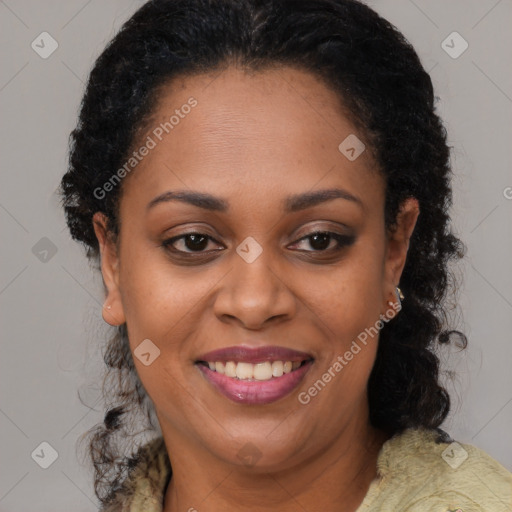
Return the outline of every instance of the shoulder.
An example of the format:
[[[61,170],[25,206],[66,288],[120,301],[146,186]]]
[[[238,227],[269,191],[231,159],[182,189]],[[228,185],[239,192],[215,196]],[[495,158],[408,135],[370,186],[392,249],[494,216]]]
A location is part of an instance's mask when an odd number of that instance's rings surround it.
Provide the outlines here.
[[[379,478],[372,483],[367,497],[358,512],[373,510],[402,510],[406,512],[481,512],[485,511],[508,512],[512,511],[512,474],[484,451],[470,444],[455,441],[440,429],[430,430],[420,428],[407,430],[390,438],[383,446],[379,455],[377,466]]]
[[[113,490],[109,504],[100,510],[103,512],[161,512],[166,486],[171,475],[171,468],[163,437],[160,436],[146,443],[140,447],[133,458],[132,466],[123,482],[118,489]]]

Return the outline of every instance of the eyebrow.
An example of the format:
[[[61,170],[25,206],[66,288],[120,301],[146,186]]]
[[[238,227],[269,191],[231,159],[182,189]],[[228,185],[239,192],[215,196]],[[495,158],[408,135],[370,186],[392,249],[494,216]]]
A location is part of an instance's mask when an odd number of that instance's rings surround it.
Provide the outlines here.
[[[179,191],[168,191],[156,197],[148,203],[146,210],[149,210],[158,204],[174,201],[180,201],[204,209],[212,211],[225,212],[229,210],[229,202],[222,198],[217,197],[207,193],[192,191],[177,190]],[[330,188],[288,196],[284,201],[284,212],[289,213],[303,210],[314,206],[324,202],[339,198],[347,200],[363,206],[362,200],[345,190],[337,188]]]
[[[325,189],[289,196],[285,201],[284,211],[288,213],[300,211],[324,202],[339,198],[354,202],[355,203],[362,207],[363,205],[362,201],[357,197],[345,190],[338,188],[333,188],[329,189]]]

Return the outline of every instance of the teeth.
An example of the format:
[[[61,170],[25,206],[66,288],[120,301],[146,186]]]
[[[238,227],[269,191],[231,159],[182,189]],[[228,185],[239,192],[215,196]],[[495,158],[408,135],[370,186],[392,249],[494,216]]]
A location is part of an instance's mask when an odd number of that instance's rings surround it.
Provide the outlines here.
[[[237,365],[232,361],[230,361],[225,364],[225,375],[232,378],[236,377],[236,367]]]
[[[229,361],[225,363],[221,362],[208,362],[208,367],[212,370],[232,378],[237,378],[241,380],[253,380],[264,381],[269,380],[274,377],[276,378],[295,370],[301,366],[301,362],[297,361],[293,362],[289,361],[268,361],[254,364],[245,362],[239,362]]]
[[[253,370],[253,375],[254,379],[259,380],[268,380],[272,378],[272,367],[269,361],[261,363],[255,364]]]
[[[281,377],[283,374],[283,362],[281,361],[274,361],[272,364],[272,375],[275,377]]]
[[[236,375],[238,379],[248,379],[253,378],[253,365],[250,363],[241,362],[237,364],[236,369]]]

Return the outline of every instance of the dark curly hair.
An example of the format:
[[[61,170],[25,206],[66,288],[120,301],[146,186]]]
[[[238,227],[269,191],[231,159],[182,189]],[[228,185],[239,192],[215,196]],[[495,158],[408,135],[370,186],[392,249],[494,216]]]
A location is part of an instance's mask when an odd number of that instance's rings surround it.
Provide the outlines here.
[[[393,435],[409,427],[438,428],[450,410],[450,397],[440,383],[439,360],[435,353],[435,343],[449,340],[446,298],[453,282],[449,262],[463,256],[464,246],[451,230],[449,212],[452,203],[450,153],[443,124],[436,113],[432,82],[411,45],[394,26],[357,0],[152,0],[143,5],[124,25],[97,60],[88,81],[76,129],[71,133],[69,168],[63,178],[60,191],[70,234],[85,245],[89,259],[98,260],[98,244],[91,219],[95,212],[103,212],[108,217],[108,229],[115,238],[119,231],[118,209],[122,183],[100,200],[94,192],[106,182],[126,159],[152,113],[162,86],[178,76],[220,71],[233,64],[249,70],[262,70],[274,66],[289,66],[313,73],[337,93],[352,122],[360,129],[386,182],[385,219],[387,229],[393,231],[401,204],[410,196],[418,199],[421,212],[414,231],[400,285],[406,298],[399,316],[382,327],[376,360],[367,386],[371,424]],[[121,325],[108,343],[104,358],[108,368],[102,389],[109,402],[104,422],[91,429],[89,448],[95,471],[95,492],[102,503],[107,504],[137,459],[127,415],[145,413],[146,431],[157,430],[152,406],[137,375],[127,340],[126,325]]]

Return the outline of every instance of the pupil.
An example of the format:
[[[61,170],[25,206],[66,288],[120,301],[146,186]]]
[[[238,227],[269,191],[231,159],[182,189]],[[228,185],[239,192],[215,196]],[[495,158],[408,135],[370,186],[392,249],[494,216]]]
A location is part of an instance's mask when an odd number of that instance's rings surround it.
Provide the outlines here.
[[[318,250],[322,250],[326,249],[329,245],[330,239],[330,235],[326,233],[322,233],[320,234],[316,234],[311,236],[312,241],[310,243],[313,248]],[[319,238],[321,240],[319,244],[318,242]]]
[[[207,237],[199,235],[198,235],[191,234],[187,236],[185,245],[186,245],[188,249],[193,250],[201,250],[205,248],[208,240]],[[192,240],[192,244],[188,243]]]

